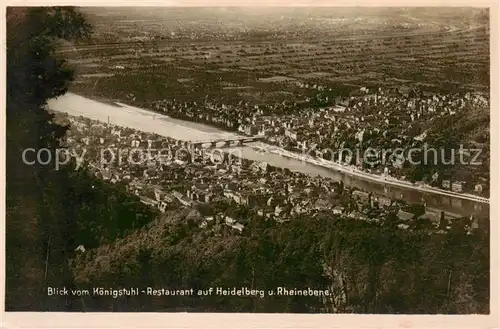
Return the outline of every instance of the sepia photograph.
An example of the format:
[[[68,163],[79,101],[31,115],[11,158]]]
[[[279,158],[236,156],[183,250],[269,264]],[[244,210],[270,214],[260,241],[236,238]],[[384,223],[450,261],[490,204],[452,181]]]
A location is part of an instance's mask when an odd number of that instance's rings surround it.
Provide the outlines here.
[[[144,312],[187,313],[396,314],[411,315],[490,314],[490,244],[490,102],[490,9],[486,7],[374,7],[207,6],[133,7],[124,5],[120,7],[60,6],[6,7],[5,211],[5,312]]]

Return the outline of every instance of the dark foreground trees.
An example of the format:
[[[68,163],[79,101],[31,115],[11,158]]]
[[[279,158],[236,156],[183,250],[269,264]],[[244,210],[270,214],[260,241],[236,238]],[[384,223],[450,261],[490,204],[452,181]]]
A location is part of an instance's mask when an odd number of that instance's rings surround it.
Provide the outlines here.
[[[80,310],[85,306],[80,303],[75,304],[72,296],[48,296],[48,287],[61,288],[76,288],[68,265],[77,244],[85,244],[91,247],[124,235],[127,231],[145,224],[154,217],[155,213],[141,204],[138,199],[127,195],[124,189],[105,185],[85,172],[76,172],[70,164],[58,170],[54,169],[55,151],[67,129],[53,122],[53,116],[43,108],[47,100],[65,93],[73,74],[63,59],[57,58],[54,51],[59,41],[74,42],[89,36],[90,27],[75,9],[66,7],[30,8],[11,8],[7,12],[7,62],[6,200],[6,311],[47,311]],[[43,148],[49,150],[52,161],[44,165],[37,162],[28,165],[23,159],[23,151],[29,148],[39,150]],[[47,160],[45,152],[43,163]]]
[[[56,7],[44,8],[10,7],[7,11],[7,65],[6,184],[7,193],[6,212],[6,277],[6,310],[61,310],[70,307],[71,301],[53,297],[49,303],[44,288],[49,283],[72,286],[71,276],[64,264],[67,257],[67,239],[73,228],[69,222],[71,214],[66,214],[60,205],[61,197],[60,189],[64,186],[64,174],[48,169],[54,166],[26,165],[22,159],[22,151],[28,148],[38,149],[47,148],[54,154],[59,139],[65,132],[64,128],[52,123],[52,116],[42,108],[48,99],[64,93],[72,74],[63,61],[54,56],[56,41],[62,39],[73,41],[88,36],[91,28],[74,9]]]
[[[489,260],[488,233],[484,231],[471,235],[459,231],[444,235],[436,234],[429,235],[428,230],[406,230],[344,218],[321,216],[317,219],[303,218],[281,225],[269,225],[253,223],[244,235],[230,233],[215,235],[208,229],[188,228],[186,218],[189,210],[168,213],[154,221],[144,229],[138,230],[124,238],[77,256],[73,268],[77,282],[84,288],[105,286],[117,289],[130,287],[178,290],[193,289],[195,296],[141,296],[120,298],[102,297],[86,298],[88,307],[96,310],[113,308],[125,311],[162,311],[169,310],[219,312],[299,312],[309,313],[326,312],[439,314],[489,313]],[[268,295],[269,291],[279,288],[331,290],[332,296],[324,300],[314,297]],[[216,287],[234,289],[245,288],[263,290],[266,296],[222,296],[216,294]],[[211,295],[196,295],[198,291],[206,292],[213,288]]]

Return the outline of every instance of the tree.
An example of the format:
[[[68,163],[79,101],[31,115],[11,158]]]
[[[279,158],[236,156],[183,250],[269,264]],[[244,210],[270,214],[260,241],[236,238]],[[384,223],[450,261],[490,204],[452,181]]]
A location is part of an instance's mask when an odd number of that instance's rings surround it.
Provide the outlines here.
[[[439,228],[439,229],[444,230],[446,230],[448,225],[448,221],[445,217],[445,213],[442,211],[440,215]]]
[[[7,212],[6,240],[7,272],[6,309],[11,310],[31,310],[66,309],[72,305],[71,301],[64,301],[53,298],[48,300],[44,285],[51,280],[55,280],[54,284],[70,288],[72,284],[67,264],[67,251],[73,226],[70,221],[74,214],[71,208],[64,207],[61,203],[62,190],[68,187],[64,171],[55,171],[53,166],[27,165],[21,158],[23,150],[30,148],[37,150],[44,148],[49,149],[54,157],[56,148],[66,129],[52,122],[53,116],[42,108],[48,99],[62,95],[66,91],[68,83],[72,78],[72,72],[67,66],[64,60],[56,58],[54,51],[59,40],[75,41],[88,36],[90,32],[90,26],[74,8],[62,7],[9,7],[7,11],[7,97],[6,164]],[[33,271],[37,274],[28,278],[28,271]],[[34,300],[39,302],[33,305]]]

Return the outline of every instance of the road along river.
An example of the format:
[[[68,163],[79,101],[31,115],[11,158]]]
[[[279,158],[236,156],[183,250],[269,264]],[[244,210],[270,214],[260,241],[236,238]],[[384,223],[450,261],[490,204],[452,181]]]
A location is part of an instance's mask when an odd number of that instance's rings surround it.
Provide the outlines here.
[[[318,175],[343,181],[345,185],[371,192],[376,195],[382,195],[394,199],[401,198],[409,202],[418,202],[425,200],[428,207],[466,216],[473,215],[483,217],[489,217],[489,204],[484,201],[444,193],[430,189],[407,186],[401,183],[376,178],[369,175],[358,173],[351,173],[346,169],[312,163],[291,157],[268,146],[273,152],[267,152],[258,151],[258,142],[251,145],[227,149],[247,159],[258,161],[264,161],[271,165],[297,171],[314,176]],[[100,102],[71,93],[67,93],[63,96],[49,101],[48,106],[51,110],[67,113],[74,116],[81,116],[114,124],[181,140],[192,141],[203,141],[239,138],[237,134],[226,132],[210,126],[171,118],[165,115],[119,103],[116,106]]]

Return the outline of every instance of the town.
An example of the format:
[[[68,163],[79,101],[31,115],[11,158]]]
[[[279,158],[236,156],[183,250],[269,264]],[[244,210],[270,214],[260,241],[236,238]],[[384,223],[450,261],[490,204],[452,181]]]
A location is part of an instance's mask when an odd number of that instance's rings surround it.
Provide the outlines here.
[[[191,216],[198,220],[199,227],[209,229],[219,235],[224,226],[241,233],[251,220],[263,220],[284,223],[304,215],[313,220],[317,216],[344,216],[351,219],[397,226],[402,229],[425,229],[435,233],[444,233],[453,228],[465,229],[470,234],[479,227],[479,218],[467,217],[463,218],[456,214],[426,208],[425,203],[415,205],[347,187],[343,183],[319,176],[315,177],[238,157],[230,153],[219,152],[209,149],[195,149],[186,142],[80,117],[57,113],[59,119],[71,123],[65,142],[67,148],[86,150],[85,165],[98,177],[113,184],[124,183],[131,194],[138,196],[142,202],[163,212],[185,207],[194,209]],[[112,158],[104,150],[120,150],[120,159]],[[131,154],[132,150],[142,150],[142,153]],[[192,152],[178,152],[189,148]]]

